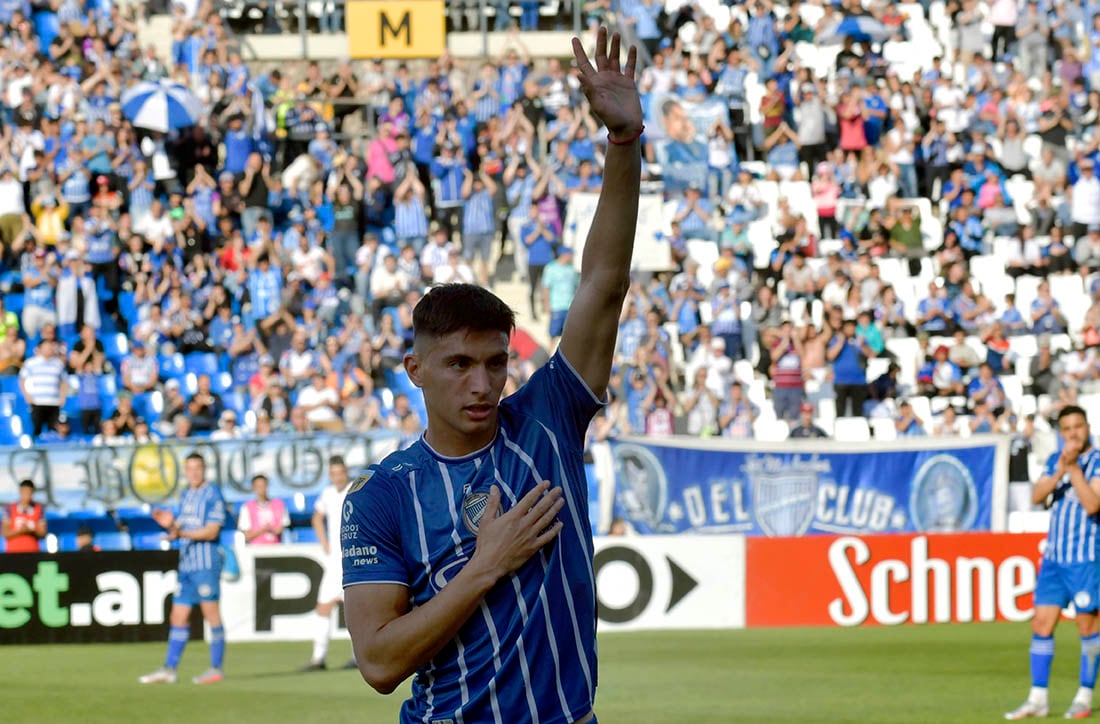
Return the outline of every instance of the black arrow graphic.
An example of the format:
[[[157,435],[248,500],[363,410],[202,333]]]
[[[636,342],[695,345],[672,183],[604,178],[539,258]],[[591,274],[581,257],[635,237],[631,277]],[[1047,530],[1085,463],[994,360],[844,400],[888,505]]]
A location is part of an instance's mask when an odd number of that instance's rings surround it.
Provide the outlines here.
[[[665,557],[670,569],[672,580],[672,589],[669,603],[666,609],[667,614],[685,597],[698,585],[697,581],[670,558],[666,555]]]

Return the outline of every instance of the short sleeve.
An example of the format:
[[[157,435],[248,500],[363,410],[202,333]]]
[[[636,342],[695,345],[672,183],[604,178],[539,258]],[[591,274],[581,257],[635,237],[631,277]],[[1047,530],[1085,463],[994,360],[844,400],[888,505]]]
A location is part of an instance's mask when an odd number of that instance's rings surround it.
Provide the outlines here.
[[[523,387],[505,402],[519,412],[539,419],[576,446],[581,446],[591,419],[607,403],[598,398],[559,350],[545,365],[537,370]]]
[[[243,532],[251,531],[252,523],[248,505],[242,505],[239,513],[237,527]]]
[[[324,516],[328,513],[327,509],[325,492],[323,491],[316,499],[314,505],[314,512]]]
[[[345,500],[342,516],[345,521],[341,528],[341,552],[344,587],[367,583],[390,583],[408,586],[410,582],[401,543],[400,511],[402,506],[397,487],[388,480],[371,471],[369,480],[361,487],[348,494]]]
[[[1052,476],[1056,468],[1060,453],[1053,453],[1048,458],[1043,468],[1043,476]]]

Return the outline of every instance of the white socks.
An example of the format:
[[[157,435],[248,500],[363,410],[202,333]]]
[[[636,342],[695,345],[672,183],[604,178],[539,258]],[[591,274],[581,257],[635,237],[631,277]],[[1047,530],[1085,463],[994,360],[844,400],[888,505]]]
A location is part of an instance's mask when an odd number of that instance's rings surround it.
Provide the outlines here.
[[[1048,696],[1048,689],[1045,687],[1036,687],[1032,686],[1030,690],[1028,698],[1028,701],[1035,704],[1047,704]]]
[[[331,636],[331,627],[330,616],[322,616],[318,615],[315,620],[314,644],[311,662],[316,663],[322,663],[326,660],[328,648]]]
[[[1091,707],[1093,693],[1093,689],[1080,686],[1074,698],[1074,702],[1082,704]]]

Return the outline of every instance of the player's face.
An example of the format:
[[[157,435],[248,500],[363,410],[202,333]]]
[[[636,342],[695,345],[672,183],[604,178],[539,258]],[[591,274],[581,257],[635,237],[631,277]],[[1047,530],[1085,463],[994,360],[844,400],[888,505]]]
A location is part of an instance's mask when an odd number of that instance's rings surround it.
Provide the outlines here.
[[[444,454],[457,456],[477,450],[490,442],[496,433],[498,404],[507,379],[508,351],[508,335],[498,331],[457,331],[441,338],[418,340],[414,353],[406,357],[406,368],[412,381],[423,390],[429,421],[426,437],[431,445]]]
[[[32,502],[34,491],[33,487],[21,486],[19,489],[19,497],[21,505],[26,506]]]
[[[259,500],[266,500],[268,496],[268,481],[264,478],[257,478],[253,484],[253,491]]]
[[[347,486],[349,479],[347,468],[343,465],[330,465],[329,477],[334,486],[338,491],[342,490]]]
[[[1059,423],[1059,430],[1066,444],[1071,445],[1083,450],[1087,445],[1089,438],[1089,426],[1086,418],[1079,414],[1071,414],[1061,419]]]
[[[203,484],[205,476],[205,466],[202,461],[195,459],[186,459],[184,471],[186,479],[191,487],[198,487]]]

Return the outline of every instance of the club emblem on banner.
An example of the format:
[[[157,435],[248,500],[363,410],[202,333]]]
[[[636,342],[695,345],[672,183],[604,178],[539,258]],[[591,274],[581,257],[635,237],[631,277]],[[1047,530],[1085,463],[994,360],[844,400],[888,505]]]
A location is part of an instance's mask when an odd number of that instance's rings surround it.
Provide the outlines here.
[[[755,473],[752,477],[752,487],[755,515],[759,526],[769,537],[796,537],[805,535],[814,519],[817,484],[817,474],[792,470],[774,474]]]
[[[969,469],[954,456],[949,454],[937,454],[923,463],[913,478],[910,500],[910,517],[916,530],[931,532],[947,532],[972,529],[976,517],[978,505],[975,483]]]
[[[647,523],[654,530],[661,524],[666,504],[667,488],[667,479],[662,465],[653,453],[641,446],[629,444],[621,444],[613,447],[613,455],[617,485],[617,497],[630,519]]]

